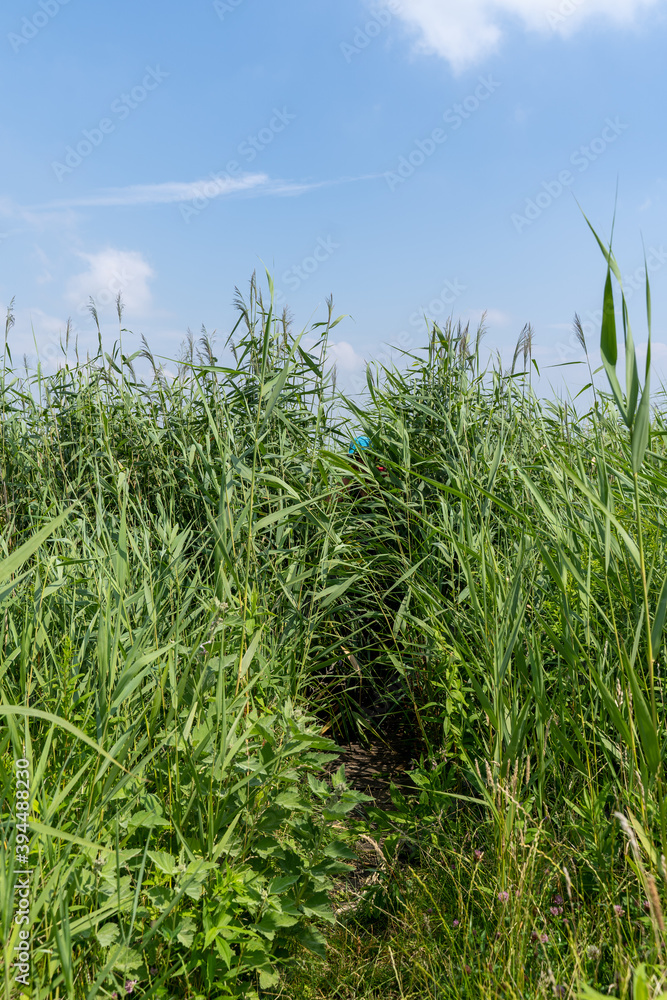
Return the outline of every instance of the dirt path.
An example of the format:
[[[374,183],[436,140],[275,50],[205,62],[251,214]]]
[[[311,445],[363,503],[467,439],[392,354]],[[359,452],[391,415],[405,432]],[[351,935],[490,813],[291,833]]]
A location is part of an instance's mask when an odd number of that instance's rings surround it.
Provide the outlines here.
[[[413,743],[397,742],[393,745],[377,744],[368,748],[353,743],[340,747],[340,757],[326,769],[331,772],[336,770],[341,764],[345,764],[345,775],[349,786],[374,798],[374,804],[381,809],[390,811],[393,807],[389,793],[391,781],[400,788],[403,794],[410,794],[419,790],[404,773],[411,768],[411,763],[419,753]]]
[[[405,774],[419,754],[414,742],[396,741],[388,745],[380,743],[367,747],[353,743],[340,747],[340,756],[326,768],[332,773],[344,763],[346,780],[349,786],[372,797],[373,803],[368,803],[388,812],[394,808],[390,795],[390,783],[394,783],[406,797],[420,791]],[[381,849],[386,835],[375,840],[372,836],[363,835],[355,844],[356,862],[352,862],[353,870],[346,876],[337,880],[330,898],[335,916],[351,915],[356,909],[366,890],[380,883],[387,874],[387,865]],[[365,811],[363,805],[351,812],[363,815]]]

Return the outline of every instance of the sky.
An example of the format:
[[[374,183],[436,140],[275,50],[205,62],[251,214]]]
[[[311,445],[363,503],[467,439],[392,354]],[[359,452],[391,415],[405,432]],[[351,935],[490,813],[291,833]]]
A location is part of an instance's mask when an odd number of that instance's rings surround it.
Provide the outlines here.
[[[296,333],[324,318],[329,294],[343,319],[331,335],[329,360],[336,365],[338,384],[351,394],[362,390],[366,363],[406,365],[402,351],[418,352],[427,342],[426,320],[477,322],[486,313],[485,356],[500,353],[507,367],[524,324],[532,324],[540,391],[573,396],[588,381],[583,352],[571,329],[578,312],[595,360],[606,265],[582,212],[608,241],[615,209],[614,250],[622,272],[640,362],[647,335],[643,263],[646,252],[653,300],[653,379],[667,381],[667,197],[665,170],[667,0],[296,0],[280,4],[266,0],[100,0],[6,0],[0,11],[0,136],[4,150],[0,191],[0,307],[14,299],[16,322],[8,340],[14,361],[55,371],[68,317],[82,358],[98,346],[88,300],[95,300],[107,352],[119,335],[114,299],[123,293],[123,352],[139,351],[143,334],[155,356],[177,360],[188,329],[213,335],[220,363],[232,360],[224,344],[235,322],[234,291],[246,292],[253,271],[273,274],[277,307],[290,306]]]

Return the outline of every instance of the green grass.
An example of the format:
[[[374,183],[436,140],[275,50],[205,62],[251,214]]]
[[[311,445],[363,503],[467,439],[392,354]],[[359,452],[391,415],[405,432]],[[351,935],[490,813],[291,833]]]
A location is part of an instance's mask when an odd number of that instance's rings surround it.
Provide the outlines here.
[[[610,268],[601,345],[611,395],[595,384],[590,412],[538,398],[531,388],[531,330],[522,332],[511,372],[480,365],[482,330],[430,326],[426,356],[408,356],[406,369],[370,373],[363,403],[343,396],[322,365],[335,320],[331,303],[308,352],[253,279],[233,334],[234,368],[219,365],[208,337],[189,345],[171,383],[145,346],[155,374],[151,384],[139,380],[121,342],[85,364],[65,364],[55,375],[19,378],[12,361],[10,313],[0,388],[0,752],[1,810],[0,922],[5,996],[18,996],[11,959],[20,927],[13,918],[13,871],[29,846],[32,997],[86,998],[133,994],[149,997],[418,998],[514,998],[658,995],[665,972],[663,905],[666,887],[664,622],[667,594],[664,410],[648,411],[648,372],[641,392],[624,302],[627,398],[616,379],[611,251],[601,244]],[[393,790],[394,809],[382,811],[327,771],[341,742],[392,740],[399,731],[414,741],[413,796]],[[14,815],[16,759],[30,761],[31,838],[27,846]],[[350,463],[346,446],[360,432],[372,439],[360,466]]]

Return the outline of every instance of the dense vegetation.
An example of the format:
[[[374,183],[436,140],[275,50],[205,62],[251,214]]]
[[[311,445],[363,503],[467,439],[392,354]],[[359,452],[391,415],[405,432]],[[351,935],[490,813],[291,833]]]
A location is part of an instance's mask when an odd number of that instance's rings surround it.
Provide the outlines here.
[[[152,997],[417,998],[658,997],[664,976],[667,809],[665,798],[664,640],[667,510],[663,413],[656,407],[649,436],[648,385],[641,395],[624,303],[627,394],[615,380],[616,331],[609,274],[601,346],[612,394],[594,384],[592,408],[582,418],[566,403],[541,400],[532,392],[530,331],[521,336],[510,373],[480,366],[480,339],[459,326],[430,327],[427,357],[408,356],[405,369],[370,374],[363,404],[340,395],[322,367],[334,312],[314,327],[317,343],[307,351],[253,282],[232,335],[235,368],[220,366],[206,335],[181,358],[176,379],[168,381],[155,362],[152,384],[138,380],[120,341],[91,361],[21,381],[12,366],[9,313],[0,399],[0,727],[1,817],[0,918],[5,996],[19,996],[12,955],[19,939],[13,888],[26,849],[15,811],[16,760],[29,761],[31,974],[34,998]],[[392,788],[393,809],[383,809],[349,786],[335,756],[344,742],[391,742],[412,742],[411,791]],[[350,459],[349,440],[367,434],[371,447]]]

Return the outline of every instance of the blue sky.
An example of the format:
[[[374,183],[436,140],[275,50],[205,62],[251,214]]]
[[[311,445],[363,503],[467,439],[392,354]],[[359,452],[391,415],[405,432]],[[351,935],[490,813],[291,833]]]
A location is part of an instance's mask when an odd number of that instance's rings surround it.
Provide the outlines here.
[[[597,342],[605,263],[574,199],[607,237],[619,186],[615,250],[628,285],[636,341],[647,338],[641,274],[643,238],[649,256],[654,306],[654,372],[667,377],[667,196],[665,168],[666,0],[449,0],[294,0],[282,5],[263,0],[142,1],[6,0],[0,13],[3,173],[0,191],[0,305],[16,298],[16,325],[9,340],[14,358],[36,362],[35,340],[46,371],[58,364],[60,337],[70,316],[84,357],[98,342],[85,305],[91,295],[97,303],[107,350],[118,334],[112,299],[120,287],[126,304],[124,351],[137,350],[143,333],[155,354],[176,357],[187,330],[217,332],[218,358],[234,319],[234,287],[245,290],[253,269],[271,269],[281,304],[289,304],[298,330],[324,315],[327,295],[346,318],[334,331],[330,356],[347,391],[359,390],[366,360],[397,358],[390,345],[416,351],[426,343],[424,316],[476,321],[487,310],[486,349],[510,358],[524,323],[535,327],[534,357],[557,392],[574,392],[586,381],[583,366],[547,367],[583,358],[570,327],[578,311],[593,347]]]

